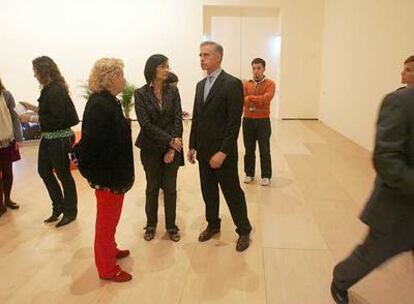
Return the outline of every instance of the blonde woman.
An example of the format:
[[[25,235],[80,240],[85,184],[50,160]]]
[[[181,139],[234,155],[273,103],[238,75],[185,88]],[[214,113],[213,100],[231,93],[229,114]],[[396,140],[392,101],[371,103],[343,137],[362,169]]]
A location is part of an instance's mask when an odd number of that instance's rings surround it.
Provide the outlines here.
[[[125,193],[132,187],[134,180],[134,172],[131,133],[129,121],[124,117],[120,103],[116,96],[123,91],[125,84],[123,69],[124,65],[120,59],[110,58],[102,58],[95,63],[89,77],[89,88],[92,93],[87,103],[83,117],[82,132],[81,140],[74,150],[75,156],[78,160],[79,170],[95,191],[97,202],[97,212],[95,232],[95,243],[94,247],[96,267],[100,278],[117,282],[123,282],[131,280],[132,276],[121,269],[116,260],[129,255],[129,250],[119,250],[115,241],[115,235],[121,212]]]

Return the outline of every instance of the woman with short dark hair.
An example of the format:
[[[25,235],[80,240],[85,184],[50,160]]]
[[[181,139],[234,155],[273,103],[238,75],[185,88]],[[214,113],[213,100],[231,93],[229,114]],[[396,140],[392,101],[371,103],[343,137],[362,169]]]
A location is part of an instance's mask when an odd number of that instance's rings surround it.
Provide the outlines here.
[[[158,198],[160,189],[164,190],[165,226],[171,240],[176,242],[180,240],[179,230],[176,223],[177,179],[178,167],[183,164],[182,145],[182,131],[183,133],[181,102],[178,88],[167,83],[169,72],[169,62],[166,56],[158,54],[152,56],[147,60],[144,73],[147,84],[135,91],[135,108],[137,117],[141,130],[136,142],[136,146],[141,149],[141,161],[145,171],[147,183],[146,192],[146,206],[147,224],[145,228],[144,240],[151,241],[155,236],[158,219]]]
[[[22,135],[21,128],[18,116],[14,110],[15,106],[15,102],[12,95],[3,85],[0,78],[0,216],[4,214],[7,210],[7,208],[12,209],[18,209],[19,205],[11,200],[10,197],[13,181],[13,162],[19,160],[20,158],[19,150],[17,142],[22,141]]]

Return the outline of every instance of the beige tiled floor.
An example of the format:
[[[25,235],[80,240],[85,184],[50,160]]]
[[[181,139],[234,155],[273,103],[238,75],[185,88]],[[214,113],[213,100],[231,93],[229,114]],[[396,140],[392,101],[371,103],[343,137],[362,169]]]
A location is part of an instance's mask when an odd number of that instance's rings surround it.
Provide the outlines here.
[[[252,184],[243,186],[247,198],[250,218],[254,227],[252,247],[241,255],[234,250],[237,237],[224,199],[221,208],[223,217],[222,234],[211,241],[201,244],[197,240],[198,233],[204,228],[204,206],[201,196],[197,166],[187,165],[179,171],[178,196],[178,223],[182,231],[182,240],[175,244],[165,237],[163,227],[163,208],[160,208],[160,223],[156,239],[149,243],[141,239],[145,222],[144,201],[145,180],[137,149],[135,149],[136,184],[126,198],[117,236],[120,247],[131,249],[131,256],[121,262],[121,266],[133,274],[135,278],[130,282],[122,284],[103,282],[97,278],[93,256],[93,242],[95,207],[95,199],[92,191],[78,173],[74,172],[79,194],[79,216],[76,222],[60,229],[43,224],[42,220],[50,214],[50,202],[45,189],[36,172],[37,145],[27,145],[21,148],[23,160],[15,164],[15,183],[13,198],[21,204],[20,211],[10,212],[0,218],[0,303],[155,303],[182,304],[205,303],[285,304],[305,303],[316,304],[333,303],[329,295],[329,285],[334,264],[349,253],[364,236],[367,229],[358,221],[358,215],[371,189],[374,176],[369,153],[317,121],[273,121],[272,152],[274,175],[271,186],[266,188],[259,186],[258,179]],[[414,303],[413,259],[409,253],[396,258],[374,272],[352,289],[353,303],[397,304]],[[243,176],[243,147],[240,139],[239,175]],[[189,125],[187,121],[185,128],[187,139]]]

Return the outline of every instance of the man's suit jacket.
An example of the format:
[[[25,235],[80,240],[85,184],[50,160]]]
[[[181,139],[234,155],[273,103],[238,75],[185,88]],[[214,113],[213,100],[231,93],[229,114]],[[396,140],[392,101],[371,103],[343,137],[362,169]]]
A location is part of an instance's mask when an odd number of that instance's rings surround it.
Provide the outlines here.
[[[241,123],[241,119],[244,99],[242,82],[238,79],[227,73],[223,70],[215,81],[205,101],[204,100],[204,87],[207,79],[205,78],[197,84],[194,105],[189,148],[197,150],[197,158],[209,161],[212,156],[219,151],[224,153],[229,156],[235,156],[238,152],[237,142]]]
[[[374,189],[361,216],[361,220],[372,228],[382,231],[386,233],[392,230],[396,223],[407,221],[414,222],[414,88],[404,88],[389,94],[384,98],[380,110],[377,125],[376,141],[373,158],[374,166],[377,173]]]

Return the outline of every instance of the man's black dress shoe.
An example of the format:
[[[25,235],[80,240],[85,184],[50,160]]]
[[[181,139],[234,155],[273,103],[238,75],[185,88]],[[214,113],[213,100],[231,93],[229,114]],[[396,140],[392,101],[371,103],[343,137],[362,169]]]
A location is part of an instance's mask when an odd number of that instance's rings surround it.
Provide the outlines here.
[[[334,282],[332,280],[331,287],[331,294],[333,298],[337,304],[348,304],[349,302],[348,291],[346,290],[342,290],[337,287],[336,286]]]
[[[219,228],[213,229],[206,228],[203,232],[201,232],[199,236],[199,240],[200,242],[204,242],[210,240],[212,237],[220,232],[220,230]]]
[[[250,234],[246,234],[248,235],[240,235],[236,245],[236,251],[241,252],[245,250],[249,247],[250,243]]]

